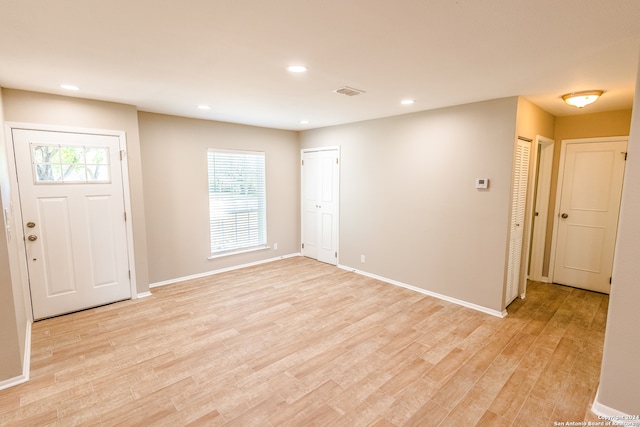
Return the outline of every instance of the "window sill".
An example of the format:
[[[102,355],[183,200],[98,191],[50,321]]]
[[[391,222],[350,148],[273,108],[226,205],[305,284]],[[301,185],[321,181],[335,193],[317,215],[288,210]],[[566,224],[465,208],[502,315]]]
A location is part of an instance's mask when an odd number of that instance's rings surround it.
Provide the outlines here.
[[[263,245],[263,246],[254,247],[246,249],[229,251],[215,254],[213,254],[209,257],[208,258],[209,260],[226,257],[228,256],[241,254],[258,251],[264,250],[271,249],[271,247],[267,245]]]

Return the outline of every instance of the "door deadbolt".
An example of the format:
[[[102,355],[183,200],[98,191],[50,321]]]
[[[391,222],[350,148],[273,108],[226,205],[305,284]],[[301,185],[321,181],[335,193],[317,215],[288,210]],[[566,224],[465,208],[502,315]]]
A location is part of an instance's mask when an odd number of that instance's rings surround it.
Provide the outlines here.
[[[36,224],[33,222],[29,222],[25,225],[29,228],[34,228]]]
[[[37,240],[37,236],[35,235],[29,235],[28,238],[29,241],[35,241]]]
[[[566,213],[562,213],[561,217],[564,219],[568,218],[568,214]]]

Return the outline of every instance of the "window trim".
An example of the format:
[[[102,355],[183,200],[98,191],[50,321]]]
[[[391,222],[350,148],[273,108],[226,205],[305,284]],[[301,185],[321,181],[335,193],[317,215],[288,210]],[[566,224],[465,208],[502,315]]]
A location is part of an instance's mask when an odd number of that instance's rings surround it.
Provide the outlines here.
[[[207,179],[209,207],[209,260],[233,255],[269,249],[267,237],[267,216],[266,161],[266,154],[264,151],[246,150],[239,150],[207,148]],[[232,248],[214,251],[212,235],[213,236],[212,224],[213,220],[213,213],[211,207],[211,203],[212,193],[210,189],[212,174],[211,168],[212,164],[210,158],[210,154],[229,154],[253,156],[260,156],[262,160],[262,202],[259,202],[258,217],[258,223],[263,222],[263,227],[258,229],[258,234],[264,234],[260,242],[254,245],[246,246],[239,246]],[[262,219],[260,217],[262,212]]]

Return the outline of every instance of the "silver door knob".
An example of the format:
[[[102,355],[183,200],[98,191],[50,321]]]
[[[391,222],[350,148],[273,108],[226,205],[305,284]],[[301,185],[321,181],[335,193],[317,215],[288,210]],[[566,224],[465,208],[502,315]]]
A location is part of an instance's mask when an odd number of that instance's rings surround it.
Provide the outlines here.
[[[561,217],[564,219],[568,218],[568,214],[566,213],[562,213]]]
[[[29,235],[28,238],[29,241],[35,241],[37,240],[37,236],[35,235]]]

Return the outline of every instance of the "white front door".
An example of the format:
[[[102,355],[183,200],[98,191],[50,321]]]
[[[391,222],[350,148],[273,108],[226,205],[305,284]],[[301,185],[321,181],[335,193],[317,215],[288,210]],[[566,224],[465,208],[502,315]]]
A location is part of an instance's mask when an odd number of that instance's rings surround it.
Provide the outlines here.
[[[338,216],[339,167],[338,162],[339,157],[337,149],[316,151],[302,151],[302,254],[313,259],[335,265],[337,264]]]
[[[627,146],[627,139],[602,142],[566,142],[563,167],[559,183],[560,199],[557,222],[557,232],[553,279],[557,283],[605,293],[609,293],[616,237]]]
[[[35,320],[131,298],[127,246],[127,238],[119,138],[114,136],[18,129],[12,129],[13,138],[32,305]]]

